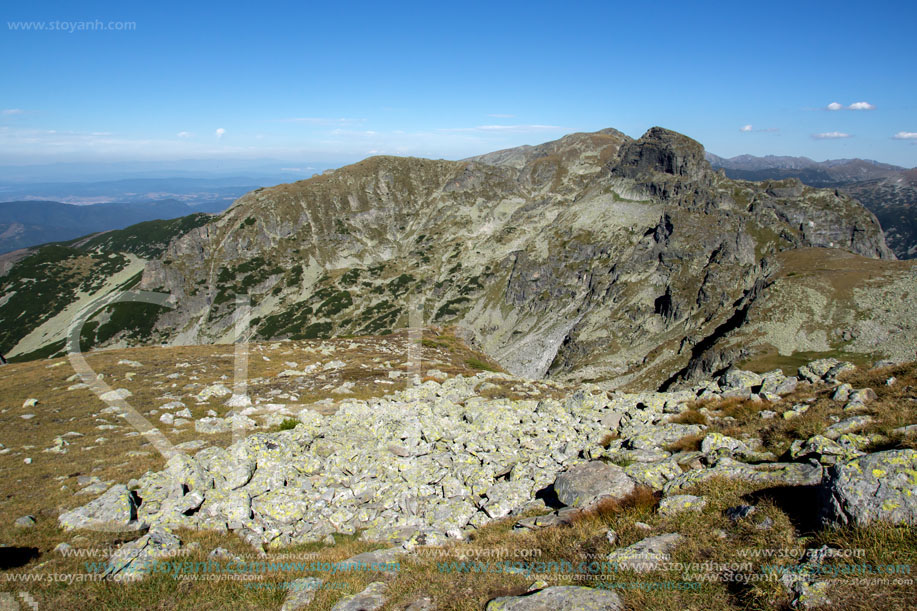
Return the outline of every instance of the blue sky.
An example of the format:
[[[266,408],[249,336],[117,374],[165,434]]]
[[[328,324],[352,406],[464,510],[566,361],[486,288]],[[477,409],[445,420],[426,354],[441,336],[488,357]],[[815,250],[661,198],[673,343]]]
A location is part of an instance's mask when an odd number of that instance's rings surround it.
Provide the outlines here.
[[[760,3],[460,2],[314,4],[310,3],[186,3],[120,2],[4,3],[0,28],[0,164],[228,157],[352,161],[377,153],[453,158],[550,140],[570,132],[615,127],[636,138],[655,124],[695,137],[714,153],[806,155],[813,158],[866,157],[907,166],[917,166],[917,39],[910,32],[917,8],[906,2]],[[14,22],[114,22],[134,22],[133,29],[54,31],[24,30]]]

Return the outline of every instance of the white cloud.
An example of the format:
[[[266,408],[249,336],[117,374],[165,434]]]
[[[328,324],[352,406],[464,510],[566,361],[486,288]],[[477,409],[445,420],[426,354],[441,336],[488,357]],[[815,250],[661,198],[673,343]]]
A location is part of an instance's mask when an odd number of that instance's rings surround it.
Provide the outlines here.
[[[188,138],[192,135],[190,132],[186,131],[182,131],[175,134],[179,138]]]
[[[747,124],[740,128],[740,131],[745,132],[749,132],[753,131],[753,127],[751,124]]]
[[[221,139],[226,132],[226,130],[222,127],[215,130],[215,134],[218,139]]]
[[[14,108],[12,109],[5,109],[0,112],[3,116],[7,116],[18,115],[23,114],[24,111],[22,109]]]
[[[894,139],[903,140],[917,140],[917,132],[908,132],[902,131],[897,133],[893,137]]]
[[[813,133],[812,138],[817,139],[843,139],[852,137],[851,135],[846,133],[834,131],[835,132],[829,132],[814,134]]]
[[[855,111],[864,110],[875,110],[875,105],[865,101],[861,101],[850,104],[847,107],[837,102],[831,102],[824,108],[829,111],[851,110]]]

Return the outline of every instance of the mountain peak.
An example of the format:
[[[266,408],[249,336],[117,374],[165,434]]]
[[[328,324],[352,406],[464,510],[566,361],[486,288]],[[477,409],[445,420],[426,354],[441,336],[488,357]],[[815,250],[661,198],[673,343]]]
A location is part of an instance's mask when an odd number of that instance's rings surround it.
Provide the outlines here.
[[[661,173],[698,179],[709,171],[710,167],[705,158],[704,147],[698,142],[680,133],[660,127],[653,127],[638,140],[630,142],[623,147],[621,156],[617,167],[618,173],[630,178],[649,173]]]

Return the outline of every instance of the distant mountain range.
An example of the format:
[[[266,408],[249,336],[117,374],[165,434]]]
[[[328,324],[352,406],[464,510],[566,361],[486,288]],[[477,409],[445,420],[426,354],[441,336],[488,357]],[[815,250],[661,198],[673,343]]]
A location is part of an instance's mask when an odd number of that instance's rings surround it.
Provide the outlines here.
[[[742,155],[730,158],[724,158],[706,152],[706,158],[714,168],[722,169],[729,178],[754,181],[775,180],[794,178],[809,186],[836,188],[857,199],[877,217],[886,234],[886,241],[898,258],[917,258],[917,168],[911,169],[864,159],[841,159],[818,162],[805,157]]]
[[[144,221],[173,219],[196,213],[220,213],[231,204],[233,200],[216,200],[193,206],[173,199],[158,201],[122,203],[106,203],[82,206],[51,201],[24,201],[0,202],[0,254],[39,244],[67,240],[93,233],[124,228]]]
[[[141,202],[172,199],[191,204],[200,204],[217,200],[233,201],[245,193],[259,187],[273,185],[284,181],[277,177],[262,176],[258,177],[244,176],[204,178],[177,177],[165,178],[135,178],[89,182],[85,181],[63,182],[33,182],[29,183],[0,181],[0,201],[15,201],[38,200],[78,204]]]

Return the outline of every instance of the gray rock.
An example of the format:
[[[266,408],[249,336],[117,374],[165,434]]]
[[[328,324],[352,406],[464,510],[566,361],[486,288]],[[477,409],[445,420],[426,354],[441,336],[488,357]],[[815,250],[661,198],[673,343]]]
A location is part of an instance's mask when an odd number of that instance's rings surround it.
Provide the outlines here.
[[[823,436],[834,441],[845,434],[857,432],[861,430],[873,422],[872,418],[868,416],[854,416],[841,421],[827,427],[823,432]]]
[[[123,485],[115,485],[102,495],[89,503],[59,516],[59,525],[66,530],[82,529],[114,531],[135,530],[142,529],[145,525],[137,521],[137,504],[135,496]]]
[[[874,401],[878,398],[874,390],[870,388],[864,388],[852,392],[849,397],[849,402],[854,403],[867,404]]]
[[[813,458],[825,465],[831,465],[837,462],[853,459],[864,454],[855,448],[843,445],[822,435],[816,435],[804,442],[797,440],[792,443],[789,453],[791,458],[798,460]]]
[[[843,463],[839,463],[828,469],[826,477],[820,489],[821,515],[823,521],[862,526],[877,521],[883,521],[898,524],[917,525],[917,474],[917,450],[892,450],[875,453]]]
[[[692,495],[672,495],[662,499],[657,510],[660,515],[669,516],[685,511],[700,511],[707,505],[707,500],[703,497]]]
[[[634,463],[624,468],[626,474],[637,484],[648,487],[654,490],[662,490],[666,483],[678,476],[683,472],[676,461],[672,460],[664,460],[651,463]]]
[[[846,402],[850,396],[850,394],[853,390],[851,384],[843,383],[836,387],[832,396],[832,400],[842,402]]]
[[[226,419],[214,417],[205,417],[195,421],[194,426],[196,432],[204,434],[217,434],[231,432],[232,430],[232,423]]]
[[[719,382],[721,388],[726,389],[751,389],[762,384],[762,376],[753,372],[736,369],[730,369],[720,377]]]
[[[108,560],[105,576],[113,577],[141,579],[149,574],[155,562],[175,555],[180,551],[181,541],[177,536],[167,529],[155,528],[147,534],[132,542],[122,545]]]
[[[486,607],[486,611],[619,611],[624,608],[617,594],[608,590],[577,586],[553,586],[523,596],[500,597],[489,601]]]
[[[421,596],[406,606],[403,611],[435,611],[436,608],[431,597],[426,596]]]
[[[355,555],[343,561],[345,564],[363,564],[370,565],[389,564],[398,562],[400,557],[407,553],[401,546],[394,547],[367,552]]]
[[[707,454],[716,452],[731,455],[743,455],[749,453],[750,449],[741,441],[721,434],[716,432],[713,432],[706,435],[702,441],[701,452]]]
[[[36,523],[35,517],[31,515],[25,515],[15,520],[14,525],[18,528],[29,528],[33,527]]]
[[[677,533],[669,533],[646,538],[628,547],[611,552],[608,557],[609,561],[617,564],[618,570],[629,570],[641,573],[656,570],[662,562],[668,562],[670,554],[682,540],[683,536]]]
[[[332,607],[332,611],[375,611],[382,608],[385,603],[384,593],[386,588],[385,582],[372,582],[361,592],[351,596],[347,596],[342,599]]]
[[[725,509],[725,515],[734,522],[736,522],[756,512],[756,507],[751,505],[740,505]]]
[[[307,577],[294,580],[288,584],[289,590],[280,611],[299,611],[309,606],[315,597],[316,591],[322,587],[324,580],[312,577]]]
[[[812,383],[820,382],[825,375],[834,367],[841,362],[836,359],[829,358],[813,361],[800,367],[798,373],[800,377]]]
[[[634,481],[618,466],[598,461],[594,461],[576,466],[557,476],[554,484],[554,488],[560,502],[567,506],[581,508],[588,507],[594,504],[601,498],[621,499],[631,493],[635,487]]]
[[[718,460],[715,465],[707,469],[688,471],[667,482],[663,490],[666,495],[673,494],[714,477],[723,477],[741,479],[746,481],[783,486],[809,486],[821,483],[823,474],[820,466],[811,464],[789,463],[767,463],[752,465],[739,462],[728,457],[723,457]]]

